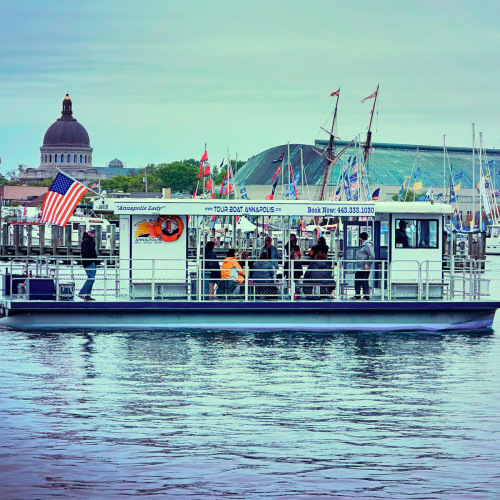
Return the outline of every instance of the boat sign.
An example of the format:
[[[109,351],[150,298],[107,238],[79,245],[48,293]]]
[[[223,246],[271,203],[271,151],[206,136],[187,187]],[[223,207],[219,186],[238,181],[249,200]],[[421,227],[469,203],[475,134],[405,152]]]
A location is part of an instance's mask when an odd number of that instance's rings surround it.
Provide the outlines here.
[[[182,200],[157,199],[153,200],[114,200],[114,214],[147,214],[152,215],[169,214],[209,216],[214,215],[231,215],[296,216],[366,216],[371,217],[375,215],[375,202],[307,201],[281,201],[277,200],[267,201],[233,200]]]

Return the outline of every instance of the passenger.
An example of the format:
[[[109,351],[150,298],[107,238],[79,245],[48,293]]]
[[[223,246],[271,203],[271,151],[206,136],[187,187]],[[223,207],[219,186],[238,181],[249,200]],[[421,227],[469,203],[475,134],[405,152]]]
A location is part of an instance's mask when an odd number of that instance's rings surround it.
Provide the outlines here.
[[[205,247],[204,258],[205,258],[204,287],[205,299],[214,300],[214,294],[215,286],[220,279],[220,267],[217,261],[217,256],[214,250],[215,243],[212,241],[208,241]]]
[[[356,251],[355,256],[357,269],[355,273],[355,294],[353,298],[356,300],[360,300],[362,298],[360,294],[361,288],[363,291],[363,296],[364,300],[370,300],[369,284],[368,279],[369,281],[370,270],[375,256],[372,243],[368,241],[368,235],[365,231],[359,234],[360,246]]]
[[[241,259],[239,262],[240,265],[243,270],[245,270],[245,264],[249,265],[248,266],[248,269],[252,269],[253,262],[249,260],[250,256],[249,252],[247,251],[243,251],[241,254]]]
[[[320,297],[329,297],[336,288],[331,262],[329,261],[325,252],[319,251],[316,255],[313,261],[309,265],[304,275],[303,283],[307,284],[307,282],[325,284],[324,286],[320,286]],[[305,286],[303,289],[306,296],[313,299],[312,292],[313,286]]]
[[[95,238],[95,229],[91,228],[83,236],[81,244],[81,250],[82,264],[87,275],[87,279],[85,282],[78,295],[79,298],[86,301],[94,301],[95,299],[91,297],[92,290],[95,280],[97,265],[102,261],[97,260],[97,256]]]
[[[264,296],[267,298],[276,298],[277,290],[275,286],[263,286],[259,284],[273,283],[275,279],[275,269],[272,263],[268,258],[268,254],[266,252],[262,252],[259,257],[259,259],[253,265],[251,276],[252,280],[256,282],[255,291],[255,296]]]
[[[238,284],[243,284],[245,274],[236,258],[237,258],[236,251],[235,249],[229,249],[225,258],[222,264],[220,287],[218,289],[217,294],[226,298],[233,294]]]
[[[406,231],[407,225],[405,220],[400,220],[399,223],[399,227],[396,231],[395,236],[395,246],[398,248],[406,248],[410,247],[409,240],[408,236]]]
[[[293,280],[296,281],[300,280],[302,276],[303,272],[303,268],[302,264],[299,259],[299,254],[296,252],[292,250],[291,255],[291,259],[293,262]]]
[[[297,243],[297,238],[295,234],[290,234],[290,241],[285,245],[284,250],[285,254],[284,271],[284,275],[287,280],[289,277],[288,269],[292,266],[290,264],[291,256],[291,252],[295,252],[296,256],[296,259],[300,259],[301,253],[299,245]],[[302,266],[300,265],[300,266],[302,270]]]
[[[266,236],[264,246],[260,249],[259,254],[266,253],[267,259],[269,259],[275,269],[278,269],[279,267],[278,261],[280,256],[277,248],[272,244],[272,240],[270,236]]]
[[[291,277],[291,281],[296,282],[301,279],[303,272],[303,267],[300,261],[296,251],[292,250],[290,256],[290,262],[292,270]],[[285,264],[285,278],[288,279],[290,278],[290,274],[288,271],[288,260]],[[294,299],[298,297],[296,291]],[[290,285],[291,287],[291,282]]]
[[[290,237],[290,242],[286,244],[284,249],[285,251],[285,255],[288,256],[290,252],[291,251],[295,251],[297,254],[299,259],[301,256],[301,252],[300,247],[297,242],[297,237],[295,234],[291,234]]]
[[[326,243],[326,241],[324,237],[320,237],[318,240],[318,244],[313,246],[309,253],[310,257],[314,260],[318,252],[322,252],[326,255],[328,255],[329,247]]]

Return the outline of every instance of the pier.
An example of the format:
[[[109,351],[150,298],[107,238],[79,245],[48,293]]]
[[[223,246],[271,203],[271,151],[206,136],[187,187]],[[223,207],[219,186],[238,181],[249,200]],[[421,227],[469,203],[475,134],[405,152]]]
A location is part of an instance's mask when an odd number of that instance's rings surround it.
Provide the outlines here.
[[[0,257],[6,260],[17,257],[37,257],[42,256],[65,257],[80,257],[80,244],[86,228],[81,224],[76,231],[70,223],[65,227],[54,225],[47,226],[22,221],[3,223],[0,233]],[[108,231],[103,231],[102,227],[96,225],[96,249],[99,256],[106,257],[116,257],[119,252],[119,243],[117,227],[111,224]]]

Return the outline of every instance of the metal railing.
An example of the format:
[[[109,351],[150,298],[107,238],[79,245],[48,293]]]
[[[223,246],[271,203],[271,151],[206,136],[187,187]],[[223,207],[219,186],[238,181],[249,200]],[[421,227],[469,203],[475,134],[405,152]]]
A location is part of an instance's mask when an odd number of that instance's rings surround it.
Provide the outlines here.
[[[346,300],[354,296],[357,260],[327,261],[331,264],[316,275],[309,273],[313,260],[290,261],[289,267],[278,266],[266,277],[254,267],[257,260],[253,259],[242,261],[244,274],[240,279],[223,279],[220,275],[214,276],[205,259],[172,260],[150,259],[118,259],[112,263],[105,261],[98,266],[92,293],[97,300],[107,301],[120,300],[240,300],[244,301],[265,300]],[[382,260],[372,261],[369,275],[370,299],[384,301],[403,299],[423,301],[428,300],[478,300],[489,294],[489,279],[484,277],[484,263],[471,259],[445,269],[440,261],[396,261],[390,264]],[[61,260],[40,257],[28,258],[20,257],[0,265],[3,278],[2,296],[11,300],[37,300],[35,290],[42,289],[41,295],[46,297],[50,294],[42,285],[43,280],[53,280],[53,300],[69,300],[78,295],[87,278],[81,259]],[[10,278],[10,285],[6,290],[6,277]]]

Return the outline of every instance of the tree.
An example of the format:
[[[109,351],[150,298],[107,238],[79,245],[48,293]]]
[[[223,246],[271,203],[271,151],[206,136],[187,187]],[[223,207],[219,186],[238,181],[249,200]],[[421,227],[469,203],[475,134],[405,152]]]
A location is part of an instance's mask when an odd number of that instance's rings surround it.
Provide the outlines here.
[[[19,164],[18,163],[18,167],[7,172],[6,176],[9,180],[11,184],[11,185],[20,183],[20,181],[23,172],[27,165]]]
[[[215,185],[221,185],[227,173],[227,170],[222,170],[222,171],[218,173],[214,180]]]
[[[171,188],[173,192],[182,192],[186,191],[192,194],[196,188],[199,164],[195,160],[189,159],[191,160],[176,161],[176,162],[160,164],[156,166],[155,172],[160,180],[162,187],[167,187]]]
[[[54,178],[50,177],[52,178],[47,178],[41,181],[36,181],[32,182],[33,187],[34,186],[41,187],[49,187],[51,186],[54,179]]]
[[[401,202],[402,201],[415,201],[417,195],[416,194],[412,189],[406,188],[403,193]],[[399,193],[395,194],[390,198],[394,201],[398,201],[399,195]]]

